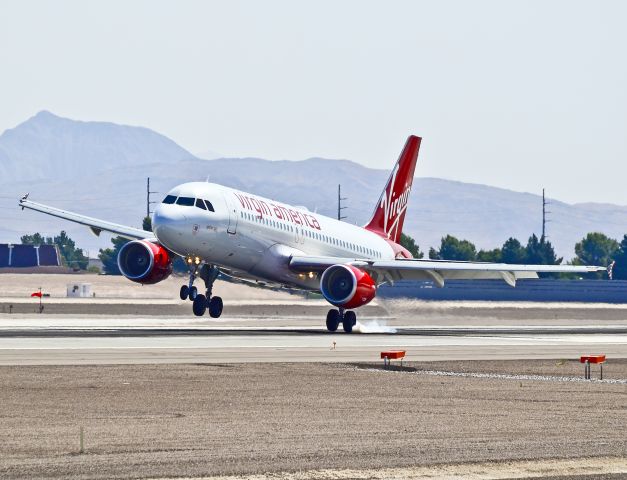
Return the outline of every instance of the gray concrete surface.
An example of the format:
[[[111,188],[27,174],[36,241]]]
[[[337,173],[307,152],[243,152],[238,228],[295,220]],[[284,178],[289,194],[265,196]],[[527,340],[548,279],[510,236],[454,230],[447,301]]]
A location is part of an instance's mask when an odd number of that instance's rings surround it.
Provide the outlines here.
[[[592,322],[564,321],[555,326],[549,318],[540,324],[537,318],[551,311],[535,310],[535,321],[515,326],[512,321],[502,325],[493,317],[483,319],[485,324],[479,324],[481,317],[467,317],[464,310],[453,309],[447,312],[449,319],[457,318],[457,325],[434,326],[432,317],[426,326],[422,317],[401,317],[366,318],[361,321],[357,333],[349,335],[342,332],[330,333],[320,326],[318,318],[295,316],[288,305],[286,314],[273,317],[226,317],[216,321],[207,318],[183,317],[132,317],[33,315],[0,315],[0,364],[99,364],[217,362],[313,362],[368,361],[378,358],[381,349],[406,349],[408,360],[575,358],[584,353],[603,353],[614,358],[627,358],[627,321]],[[279,312],[283,312],[282,305],[274,305]]]

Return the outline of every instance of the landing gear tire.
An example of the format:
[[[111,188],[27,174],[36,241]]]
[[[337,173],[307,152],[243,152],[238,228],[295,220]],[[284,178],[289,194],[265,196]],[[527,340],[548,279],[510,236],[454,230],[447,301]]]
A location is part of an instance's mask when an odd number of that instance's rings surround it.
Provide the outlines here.
[[[208,307],[209,311],[209,315],[213,318],[218,318],[221,316],[223,309],[223,302],[221,297],[217,296],[210,299]]]
[[[353,330],[353,328],[356,324],[356,316],[355,312],[351,311],[348,311],[344,313],[343,320],[343,328],[346,333],[351,333]]]
[[[207,303],[206,298],[204,295],[200,294],[194,298],[193,303],[193,313],[197,316],[202,316],[205,314],[207,307]]]
[[[197,288],[195,286],[191,286],[193,287],[189,288],[188,296],[189,300],[193,301],[197,298],[198,294]]]
[[[335,332],[338,328],[340,321],[340,312],[336,309],[329,310],[327,315],[326,324],[328,331]]]
[[[189,288],[187,285],[183,285],[180,289],[180,296],[181,300],[185,300],[188,299],[189,293]]]

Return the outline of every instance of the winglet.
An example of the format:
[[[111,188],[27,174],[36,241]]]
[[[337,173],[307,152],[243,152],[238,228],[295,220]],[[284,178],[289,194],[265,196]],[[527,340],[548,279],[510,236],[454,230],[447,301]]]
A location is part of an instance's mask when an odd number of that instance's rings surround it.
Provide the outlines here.
[[[23,211],[25,207],[24,208],[23,203],[28,199],[29,195],[29,193],[25,194],[19,201],[21,207]]]

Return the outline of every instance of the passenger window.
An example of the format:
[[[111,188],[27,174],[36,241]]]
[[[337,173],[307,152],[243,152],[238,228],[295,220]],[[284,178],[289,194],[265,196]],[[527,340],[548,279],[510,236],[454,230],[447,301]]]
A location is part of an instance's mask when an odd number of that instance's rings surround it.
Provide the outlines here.
[[[212,211],[210,212],[215,212],[213,205],[208,200],[204,200],[205,204],[206,204],[207,210]]]
[[[162,203],[167,204],[173,204],[176,202],[176,198],[178,197],[171,195],[167,195],[163,201]]]
[[[178,204],[176,205],[187,206],[194,206],[195,200],[194,198],[186,197],[179,197],[176,203]]]
[[[196,199],[196,204],[195,202],[196,207],[197,207],[201,209],[206,210],[206,207],[203,200],[201,199]]]

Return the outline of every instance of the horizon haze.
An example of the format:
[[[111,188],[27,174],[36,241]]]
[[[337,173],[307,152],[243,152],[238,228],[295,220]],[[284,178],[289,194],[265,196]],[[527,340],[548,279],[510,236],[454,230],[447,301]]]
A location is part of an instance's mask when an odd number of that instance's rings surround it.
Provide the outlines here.
[[[420,176],[499,186],[516,191],[540,192],[544,186],[552,196],[571,203],[594,202],[627,205],[627,191],[622,187],[627,173],[627,65],[622,47],[627,44],[627,3],[618,1],[595,2],[557,0],[552,2],[447,1],[339,2],[294,3],[285,0],[216,2],[194,0],[176,4],[165,1],[9,1],[0,2],[0,60],[5,74],[0,82],[0,132],[13,127],[41,109],[72,119],[100,119],[120,124],[145,126],[181,143],[192,152],[214,151],[229,157],[257,157],[270,159],[347,158],[371,168],[388,169],[391,155],[410,133],[423,137]]]

